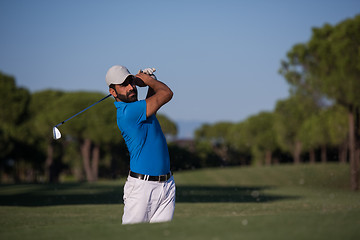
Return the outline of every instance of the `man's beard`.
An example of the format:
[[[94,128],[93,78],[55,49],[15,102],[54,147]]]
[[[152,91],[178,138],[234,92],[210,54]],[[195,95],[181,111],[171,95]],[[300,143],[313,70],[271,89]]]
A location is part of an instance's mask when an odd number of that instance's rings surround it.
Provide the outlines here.
[[[116,92],[117,93],[117,97],[120,101],[128,103],[134,102],[138,100],[137,94],[137,90],[135,87],[135,89],[130,91],[125,94],[127,95],[123,95]]]

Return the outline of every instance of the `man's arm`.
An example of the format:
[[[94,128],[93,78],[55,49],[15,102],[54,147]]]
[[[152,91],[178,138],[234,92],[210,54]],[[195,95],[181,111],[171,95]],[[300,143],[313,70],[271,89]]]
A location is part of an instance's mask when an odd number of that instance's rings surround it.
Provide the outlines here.
[[[146,113],[147,117],[148,117],[156,113],[160,108],[162,106],[168,102],[172,99],[173,93],[169,87],[165,84],[159,81],[154,79],[150,76],[144,73],[140,73],[135,76],[141,79],[145,85],[149,87],[148,95],[146,99],[147,106],[146,111]]]
[[[144,87],[148,86],[143,82],[143,80],[137,77],[133,78],[135,79],[135,84],[140,87]],[[146,97],[146,99],[154,95],[155,94],[154,90],[150,87],[148,87],[148,91]],[[156,80],[158,79],[154,76],[156,75],[149,74],[148,72],[144,72],[140,70],[139,73],[143,72],[144,73],[148,74],[149,75]],[[154,70],[151,69],[153,73]]]
[[[146,98],[147,99],[151,97],[155,94],[155,91],[150,87],[148,87],[148,90]]]
[[[147,87],[147,86],[143,81],[143,80],[138,77],[135,77],[135,84],[140,87]],[[150,87],[148,87],[148,91],[146,97],[146,99],[149,98],[155,94],[154,90]],[[157,80],[156,77],[155,80]]]

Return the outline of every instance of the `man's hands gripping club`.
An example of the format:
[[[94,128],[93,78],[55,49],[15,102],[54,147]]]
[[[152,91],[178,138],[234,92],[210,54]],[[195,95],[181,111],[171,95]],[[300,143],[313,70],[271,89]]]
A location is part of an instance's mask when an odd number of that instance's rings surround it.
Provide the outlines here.
[[[157,70],[154,68],[147,68],[143,70],[139,70],[138,73],[138,74],[142,73],[146,74],[150,76],[156,80],[157,80],[156,75],[155,77],[154,72]],[[142,79],[136,76],[135,80],[135,84],[140,87],[144,87],[148,86],[142,81]]]
[[[165,84],[157,80],[154,74],[155,70],[154,68],[146,68],[138,73],[135,77],[137,78],[136,85],[140,87],[144,87],[148,86],[149,88],[148,93],[146,99],[147,106],[146,113],[147,117],[148,117],[156,113],[160,108],[162,106],[171,100],[173,96],[173,93],[169,87]]]

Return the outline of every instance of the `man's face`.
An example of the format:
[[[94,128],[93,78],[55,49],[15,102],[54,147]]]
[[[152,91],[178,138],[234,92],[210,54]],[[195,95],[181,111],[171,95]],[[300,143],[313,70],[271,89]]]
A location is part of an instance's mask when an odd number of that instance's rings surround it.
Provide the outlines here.
[[[137,101],[138,99],[137,89],[134,80],[134,76],[130,76],[123,82],[125,83],[115,85],[114,93],[110,91],[117,101],[120,100],[120,101],[128,103]]]

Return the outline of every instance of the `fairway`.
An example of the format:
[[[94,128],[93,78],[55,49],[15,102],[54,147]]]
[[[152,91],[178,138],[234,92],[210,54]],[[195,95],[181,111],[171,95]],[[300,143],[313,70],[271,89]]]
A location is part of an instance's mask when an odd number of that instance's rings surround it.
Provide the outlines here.
[[[349,191],[349,166],[336,164],[317,164],[313,165],[283,165],[268,167],[240,167],[198,170],[174,173],[177,189],[177,199],[174,220],[170,223],[121,225],[123,184],[125,179],[114,181],[102,181],[92,184],[86,183],[40,184],[0,185],[0,239],[164,239],[168,237],[172,239],[319,239],[360,239],[360,193]]]

